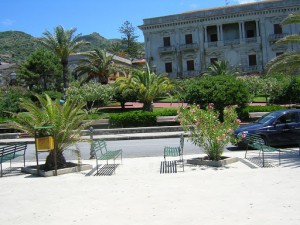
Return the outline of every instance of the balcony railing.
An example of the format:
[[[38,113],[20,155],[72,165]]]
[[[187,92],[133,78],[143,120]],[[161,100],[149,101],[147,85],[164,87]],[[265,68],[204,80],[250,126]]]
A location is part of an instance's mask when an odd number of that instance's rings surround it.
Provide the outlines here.
[[[244,67],[244,72],[261,72],[262,70],[262,66],[260,65],[255,65],[257,66],[252,66]]]
[[[246,43],[256,43],[257,41],[257,37],[253,37],[249,38],[246,38]]]
[[[234,39],[230,40],[224,40],[224,44],[225,46],[228,45],[235,45],[240,44],[240,39]]]
[[[168,46],[166,47],[159,47],[159,50],[158,48],[159,53],[171,53],[176,51],[176,48],[173,46]]]
[[[185,51],[191,50],[195,50],[199,48],[199,45],[197,43],[194,43],[190,44],[186,44],[180,45],[180,50]]]
[[[281,34],[271,34],[268,36],[268,40],[271,41],[276,41],[283,38],[289,34],[283,33]]]
[[[183,74],[184,77],[189,77],[196,76],[200,75],[200,71],[196,70],[191,70],[193,71],[184,71]]]
[[[217,47],[218,43],[219,42],[206,42],[208,43],[208,47]]]

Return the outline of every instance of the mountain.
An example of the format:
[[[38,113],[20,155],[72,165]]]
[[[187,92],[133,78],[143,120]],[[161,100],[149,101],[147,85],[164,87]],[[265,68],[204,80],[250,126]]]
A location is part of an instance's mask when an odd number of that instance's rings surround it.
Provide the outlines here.
[[[30,35],[20,31],[5,31],[0,33],[0,61],[7,62],[21,63],[33,52],[40,46],[35,40],[36,38]],[[78,52],[88,51],[92,50],[96,48],[104,49],[108,49],[111,43],[119,42],[121,45],[121,39],[107,39],[103,37],[98,33],[94,32],[94,33],[87,35],[82,35],[79,40],[82,40],[90,42],[90,45],[85,46],[81,47]]]
[[[4,32],[0,32],[0,61],[9,62],[13,62],[17,63],[22,61],[32,53],[38,46],[38,45],[35,41],[33,36],[30,35],[23,32],[17,31],[6,31]]]

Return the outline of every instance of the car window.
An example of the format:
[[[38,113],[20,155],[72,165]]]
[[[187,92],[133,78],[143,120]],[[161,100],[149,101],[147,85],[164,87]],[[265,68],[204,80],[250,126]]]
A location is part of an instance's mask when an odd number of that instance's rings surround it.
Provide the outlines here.
[[[257,121],[257,123],[264,124],[269,123],[275,120],[276,118],[277,117],[273,114],[269,114],[261,118]]]
[[[277,123],[285,124],[286,123],[296,123],[298,119],[297,112],[290,112],[292,113],[288,113],[283,115],[277,119]]]

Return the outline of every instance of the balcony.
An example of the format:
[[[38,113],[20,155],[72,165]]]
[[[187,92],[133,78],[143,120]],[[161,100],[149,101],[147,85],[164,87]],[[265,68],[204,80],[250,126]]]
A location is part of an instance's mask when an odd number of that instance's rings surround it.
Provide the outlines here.
[[[240,39],[233,39],[231,40],[224,40],[224,46],[233,45],[239,45],[240,43]]]
[[[244,72],[262,72],[262,66],[260,65],[255,65],[257,66],[252,66],[244,67]]]
[[[158,50],[160,54],[165,54],[174,53],[176,50],[177,49],[173,46],[167,46],[165,47],[159,47]]]
[[[273,42],[283,38],[289,34],[283,33],[281,34],[271,34],[268,36],[268,40],[271,42]]]
[[[191,77],[200,75],[200,71],[196,70],[191,70],[193,71],[184,71],[183,74],[184,77]]]
[[[248,38],[244,39],[246,40],[246,43],[257,43],[258,39],[257,41],[257,37],[250,37],[252,38]]]
[[[183,51],[194,51],[198,49],[199,47],[200,46],[196,43],[191,43],[193,44],[186,44],[180,45],[180,50]]]
[[[217,47],[218,46],[218,42],[207,42],[209,48],[210,47]]]

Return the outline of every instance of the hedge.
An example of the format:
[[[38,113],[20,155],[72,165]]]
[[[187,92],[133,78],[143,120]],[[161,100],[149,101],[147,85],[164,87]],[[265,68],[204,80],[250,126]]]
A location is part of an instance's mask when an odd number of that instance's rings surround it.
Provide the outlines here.
[[[156,112],[139,111],[135,111],[118,113],[110,114],[109,116],[110,126],[113,127],[143,127],[156,126],[157,124],[156,117],[159,116],[173,116],[177,115],[177,109],[162,109],[158,110],[154,111]]]

